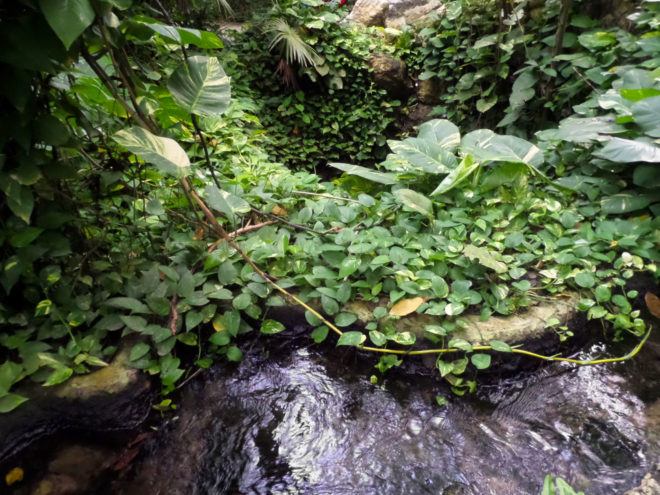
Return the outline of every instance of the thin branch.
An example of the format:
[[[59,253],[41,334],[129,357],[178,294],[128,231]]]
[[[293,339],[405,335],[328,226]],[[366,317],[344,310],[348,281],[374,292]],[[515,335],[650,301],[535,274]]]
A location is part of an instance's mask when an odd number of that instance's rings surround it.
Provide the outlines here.
[[[177,306],[179,299],[176,293],[172,298],[170,304],[170,317],[168,323],[168,328],[170,329],[172,336],[176,335],[177,331],[177,326],[179,315],[177,308]]]
[[[191,113],[191,120],[193,124],[195,130],[201,142],[203,149],[205,157],[207,167],[211,173],[212,178],[214,182],[218,189],[222,189],[222,188],[216,176],[214,168],[211,162],[210,157],[207,146],[206,141],[198,124],[197,119],[195,114]]]
[[[134,119],[140,126],[149,131],[153,130],[152,123],[150,123],[141,118],[129,104],[122,98],[110,77],[98,63],[83,44],[81,44],[81,53],[83,57],[88,64],[110,92],[115,99],[120,103],[130,117]]]
[[[233,239],[238,236],[248,232],[254,231],[266,226],[271,225],[278,223],[278,221],[274,220],[273,221],[269,221],[247,226],[236,230],[236,231],[228,233],[228,236]],[[218,245],[226,239],[221,238],[217,240],[211,245],[207,251],[207,253],[210,253],[217,249]]]

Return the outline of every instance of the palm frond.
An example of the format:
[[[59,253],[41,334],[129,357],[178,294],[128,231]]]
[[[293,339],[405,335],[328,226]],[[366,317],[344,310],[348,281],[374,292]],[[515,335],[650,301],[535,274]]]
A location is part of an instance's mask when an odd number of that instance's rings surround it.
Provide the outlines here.
[[[267,32],[275,33],[268,49],[272,50],[277,46],[281,46],[284,58],[290,64],[295,62],[304,67],[317,64],[319,57],[310,45],[303,40],[298,29],[288,24],[284,18],[276,18],[267,25]]]
[[[232,16],[234,12],[228,0],[216,0],[216,4],[220,12],[227,17],[231,17]]]

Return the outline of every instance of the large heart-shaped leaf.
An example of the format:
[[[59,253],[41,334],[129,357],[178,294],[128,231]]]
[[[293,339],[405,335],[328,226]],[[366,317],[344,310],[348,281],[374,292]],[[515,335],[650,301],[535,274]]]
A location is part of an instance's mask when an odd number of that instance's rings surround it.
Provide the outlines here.
[[[457,161],[453,153],[444,148],[439,144],[430,140],[419,138],[408,138],[402,141],[389,140],[388,143],[393,152],[408,162],[414,167],[419,168],[429,173],[438,173],[447,174],[457,166]]]
[[[113,140],[131,152],[135,154],[143,160],[156,166],[162,173],[179,177],[183,177],[189,174],[190,170],[190,162],[188,157],[182,147],[175,141],[169,138],[157,136],[142,128],[138,127],[133,127],[128,129],[119,131],[113,135]]]
[[[462,152],[472,154],[477,162],[496,161],[523,163],[536,171],[536,168],[544,162],[543,154],[539,148],[525,140],[514,136],[504,135],[499,135],[487,129],[480,129],[467,134],[462,141]]]
[[[592,118],[575,118],[573,117],[565,119],[561,122],[558,128],[550,138],[569,142],[582,143],[597,140],[601,141],[609,138],[605,135],[623,132],[626,128],[614,122],[614,117],[610,116],[604,116]]]
[[[351,175],[355,175],[374,182],[388,185],[395,184],[398,179],[395,174],[380,172],[361,166],[342,163],[329,163],[328,165],[334,168],[341,170],[347,174]]]
[[[240,197],[230,193],[227,191],[219,189],[214,185],[209,185],[205,191],[205,196],[208,203],[211,207],[222,213],[233,223],[235,223],[237,219],[237,214],[243,213],[247,213],[251,210],[249,203]]]
[[[655,96],[653,97],[644,99],[633,104],[632,108],[632,112],[635,122],[644,129],[645,133],[656,138],[660,137],[660,96]]]
[[[190,113],[209,116],[219,116],[227,110],[230,100],[230,79],[225,73],[216,57],[194,56],[176,70],[172,75],[168,83],[168,88],[176,102]]]
[[[48,23],[68,50],[72,44],[94,20],[95,14],[89,0],[40,0],[40,7]]]
[[[434,143],[450,151],[454,151],[460,143],[460,132],[457,126],[449,121],[444,119],[434,119],[419,126],[418,138]]]
[[[636,140],[617,138],[612,138],[603,149],[598,152],[594,153],[595,156],[619,163],[645,162],[654,163],[660,163],[660,147],[654,145],[649,143]]]

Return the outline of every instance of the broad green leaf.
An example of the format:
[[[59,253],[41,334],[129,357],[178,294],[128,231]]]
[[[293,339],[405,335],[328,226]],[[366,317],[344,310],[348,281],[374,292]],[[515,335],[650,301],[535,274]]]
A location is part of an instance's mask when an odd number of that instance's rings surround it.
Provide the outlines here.
[[[616,43],[616,37],[613,33],[602,31],[595,31],[582,34],[578,36],[578,40],[581,45],[589,49],[593,49],[605,47]]]
[[[260,331],[262,333],[270,335],[279,333],[285,330],[285,328],[283,324],[275,320],[267,319],[263,321]]]
[[[186,28],[167,25],[145,16],[135,16],[134,21],[148,28],[162,37],[165,41],[183,45],[194,44],[200,48],[213,49],[223,48],[223,43],[216,34],[191,28]]]
[[[355,272],[361,265],[362,263],[360,259],[355,257],[345,257],[341,262],[340,266],[339,277],[342,278],[349,276]]]
[[[475,161],[482,163],[488,161],[501,161],[519,163],[523,163],[535,170],[539,166],[544,162],[543,154],[539,148],[525,140],[514,136],[504,135],[499,135],[487,129],[480,129],[467,134],[462,141],[462,152],[473,154]]]
[[[433,205],[430,199],[423,195],[416,192],[416,191],[409,189],[399,189],[393,192],[395,197],[399,202],[412,209],[428,217],[433,217]]]
[[[161,173],[175,176],[181,178],[187,176],[190,172],[190,162],[186,153],[180,145],[175,141],[169,138],[157,136],[146,130],[139,127],[132,127],[128,129],[119,131],[113,135],[113,140],[148,163],[155,165]]]
[[[660,166],[656,165],[637,165],[633,174],[633,184],[646,188],[660,188]]]
[[[418,138],[436,144],[449,151],[454,151],[460,143],[460,133],[458,127],[449,121],[444,119],[436,119],[426,122],[419,126]]]
[[[617,138],[612,138],[601,151],[594,153],[595,156],[619,163],[645,162],[654,163],[660,163],[660,147],[654,145],[649,143],[636,140]]]
[[[357,316],[353,313],[349,313],[343,312],[345,313],[339,313],[335,318],[335,324],[340,327],[344,327],[348,326],[352,324],[357,320]],[[351,331],[347,333],[352,333]]]
[[[330,163],[327,165],[340,170],[350,175],[355,175],[374,182],[389,185],[394,184],[399,180],[395,174],[375,171],[371,169],[361,166],[342,163]]]
[[[226,355],[228,360],[233,362],[237,362],[241,361],[243,354],[241,350],[238,347],[234,346],[230,346],[227,350],[227,351]]]
[[[589,272],[579,272],[574,278],[577,285],[584,288],[590,288],[594,286],[596,281],[594,275]]]
[[[455,169],[450,172],[430,195],[432,196],[447,192],[462,182],[475,170],[480,166],[479,162],[475,161],[474,156],[470,154],[468,154]]]
[[[493,270],[497,273],[503,273],[507,271],[507,265],[497,259],[501,256],[495,251],[490,251],[484,247],[479,247],[469,244],[464,247],[463,253],[469,260],[477,260],[482,265]]]
[[[366,336],[362,332],[354,331],[349,331],[351,332],[346,332],[338,338],[337,346],[343,345],[350,346],[356,346],[362,344],[366,340]]]
[[[0,398],[0,413],[6,413],[12,411],[23,403],[29,399],[14,393],[10,393]]]
[[[478,112],[483,113],[487,112],[489,110],[497,103],[498,99],[497,95],[493,95],[487,98],[480,98],[476,103],[476,108]]]
[[[641,127],[645,132],[647,134],[653,137],[660,138],[660,96],[656,96],[636,102],[631,109],[635,123]]]
[[[557,130],[552,137],[552,139],[578,143],[583,143],[591,141],[600,141],[608,138],[602,135],[624,132],[625,128],[615,122],[613,117],[607,116],[602,117],[586,118],[577,118],[573,117],[562,120]]]
[[[73,42],[84,32],[87,27],[91,25],[95,18],[95,13],[91,5],[89,0],[40,0],[39,4],[44,15],[48,23],[68,50]]]
[[[238,218],[238,214],[242,214],[250,212],[251,208],[248,202],[237,196],[222,189],[218,189],[215,185],[209,185],[205,190],[205,197],[209,205],[216,210],[224,214],[232,223],[236,223]]]
[[[533,98],[535,94],[534,86],[537,80],[537,76],[529,69],[522,72],[515,80],[512,87],[512,92],[509,100],[512,107],[522,106],[526,102]]]
[[[17,363],[7,360],[0,367],[0,396],[8,392],[13,384],[20,378],[23,372],[23,366]]]
[[[449,341],[448,346],[450,348],[455,348],[463,350],[467,352],[472,352],[473,348],[471,344],[465,340],[464,339],[454,338]]]
[[[453,153],[443,147],[439,144],[420,138],[408,138],[402,141],[390,140],[388,144],[393,152],[414,167],[421,169],[429,173],[436,173],[446,174],[456,167],[457,161]]]
[[[410,332],[398,332],[393,335],[387,338],[401,345],[413,345],[416,340],[416,335]]]
[[[478,369],[485,369],[489,367],[491,363],[491,356],[487,354],[480,353],[476,353],[471,355],[471,361],[474,366]]]
[[[188,112],[199,115],[216,116],[222,115],[228,108],[230,100],[230,81],[216,57],[195,56],[189,57],[187,61],[173,73],[168,83],[168,87],[175,101]]]
[[[611,298],[612,293],[610,287],[603,285],[599,285],[595,290],[595,295],[596,299],[599,303],[603,303],[608,302]]]
[[[150,349],[149,345],[145,343],[138,343],[132,347],[131,351],[129,355],[129,360],[136,361],[145,356],[149,353]]]
[[[6,184],[0,186],[6,194],[7,204],[12,212],[23,221],[28,224],[30,223],[30,219],[34,206],[34,197],[32,191],[29,187],[23,186],[12,180],[8,180]]]
[[[11,246],[18,248],[22,248],[29,245],[42,233],[44,229],[39,228],[35,227],[25,227],[18,232],[11,236],[9,240]]]
[[[385,335],[381,332],[376,330],[373,330],[369,332],[369,337],[373,344],[379,347],[383,345],[387,342],[387,339]]]
[[[311,336],[313,340],[317,343],[320,343],[324,341],[327,337],[329,330],[328,326],[323,325],[316,328],[312,331]]]
[[[660,90],[653,88],[631,89],[624,88],[620,90],[621,96],[626,99],[635,102],[653,97],[660,96]]]
[[[149,313],[151,312],[147,306],[143,303],[137,299],[128,297],[115,297],[105,301],[105,305],[113,307],[127,309],[134,313]]]
[[[640,194],[639,192],[624,192],[621,193],[605,197],[600,202],[602,212],[610,214],[618,214],[632,212],[646,207],[650,204],[652,200],[649,196]]]

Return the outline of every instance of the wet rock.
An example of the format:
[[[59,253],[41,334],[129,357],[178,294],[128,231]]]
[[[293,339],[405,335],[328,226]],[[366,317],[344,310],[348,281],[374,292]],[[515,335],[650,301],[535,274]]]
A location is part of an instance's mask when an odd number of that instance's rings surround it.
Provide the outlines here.
[[[376,85],[381,88],[386,90],[389,96],[400,99],[405,98],[411,86],[409,78],[408,80],[406,63],[401,60],[385,54],[377,54],[368,62],[373,71],[373,78]]]
[[[116,457],[115,452],[99,447],[91,447],[79,445],[70,445],[59,450],[48,466],[46,474],[31,492],[32,495],[81,495],[96,492],[93,485],[101,473],[110,468]]]
[[[17,392],[29,399],[24,405],[5,415],[0,423],[0,464],[38,439],[63,431],[71,430],[84,431],[103,431],[129,429],[141,423],[150,410],[150,383],[146,375],[125,365],[132,347],[128,344],[117,356],[110,365],[92,373],[75,377],[59,386],[48,388],[35,384],[25,386]]]

